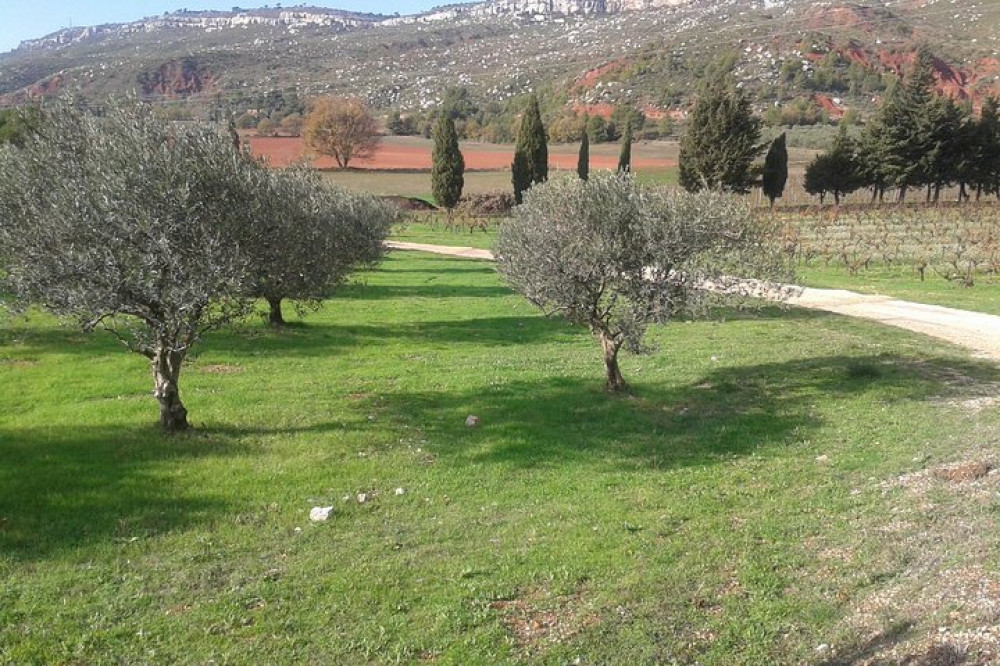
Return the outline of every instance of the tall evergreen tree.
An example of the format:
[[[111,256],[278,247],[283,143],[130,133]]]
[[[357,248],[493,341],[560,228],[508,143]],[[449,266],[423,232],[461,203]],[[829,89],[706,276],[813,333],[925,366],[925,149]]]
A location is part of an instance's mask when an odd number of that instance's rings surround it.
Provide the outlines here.
[[[514,161],[512,165],[512,179],[516,203],[521,204],[523,192],[534,184],[546,182],[548,173],[548,156],[546,132],[542,121],[538,98],[532,94],[522,119],[515,147]]]
[[[960,200],[966,197],[966,184],[972,177],[970,171],[972,167],[974,145],[970,122],[966,110],[950,97],[940,96],[933,100],[930,109],[930,116],[929,130],[931,147],[928,161],[927,196],[928,200],[938,201],[943,187],[956,184],[960,185]]]
[[[933,60],[929,51],[922,48],[903,82],[892,89],[868,126],[865,149],[870,156],[870,176],[873,186],[881,193],[888,186],[898,188],[900,201],[905,200],[908,189],[934,182],[935,147],[934,136]]]
[[[765,157],[762,174],[762,190],[769,200],[772,208],[776,199],[781,197],[787,181],[788,173],[788,156],[786,142],[786,135],[784,132],[773,140]]]
[[[679,182],[686,190],[694,192],[703,189],[720,189],[740,193],[748,193],[754,183],[752,164],[761,151],[760,140],[761,120],[753,115],[749,100],[736,89],[727,75],[721,73],[712,77],[701,92],[692,112],[688,129],[681,141],[679,160]]]
[[[983,104],[980,117],[975,126],[974,153],[971,184],[976,188],[976,200],[980,198],[983,193],[997,193],[1000,186],[1000,103],[996,97],[988,96]]]
[[[869,119],[858,143],[858,164],[861,186],[871,188],[871,202],[882,201],[886,190],[890,187],[889,170],[886,163],[887,151],[885,147],[887,140],[885,128],[887,127],[882,107]]]
[[[465,165],[463,156],[459,148],[458,138],[454,122],[450,114],[442,113],[439,117],[434,133],[433,158],[431,177],[433,195],[438,204],[448,210],[449,216],[460,199],[464,185],[464,173]]]
[[[589,134],[587,130],[587,119],[585,116],[584,127],[578,159],[577,170],[578,175],[581,180],[587,181],[589,178],[590,165],[589,164]]]
[[[617,172],[620,174],[630,173],[631,169],[632,124],[626,121],[617,168]]]
[[[512,174],[512,181],[514,189],[515,203],[519,206],[523,201],[523,192],[530,188],[532,184],[530,170],[526,154],[521,152],[515,152],[511,168]]]

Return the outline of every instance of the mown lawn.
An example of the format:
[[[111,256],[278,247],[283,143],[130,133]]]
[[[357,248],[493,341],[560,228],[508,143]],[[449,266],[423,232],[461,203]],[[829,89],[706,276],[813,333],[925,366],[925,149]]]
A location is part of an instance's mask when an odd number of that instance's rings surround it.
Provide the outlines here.
[[[42,315],[0,321],[0,663],[326,663],[837,664],[880,646],[934,636],[951,615],[907,608],[868,619],[858,605],[906,581],[933,587],[934,577],[913,568],[928,552],[955,566],[995,561],[995,543],[948,551],[950,526],[971,521],[985,540],[996,529],[995,508],[940,491],[930,514],[887,480],[976,453],[994,435],[996,413],[962,406],[996,392],[997,366],[920,336],[821,313],[770,309],[753,318],[730,313],[724,322],[678,323],[654,331],[657,354],[623,359],[632,396],[605,395],[598,351],[586,333],[544,318],[502,286],[488,263],[394,252],[384,265],[284,332],[273,332],[259,322],[211,335],[182,376],[182,394],[197,430],[177,437],[159,434],[146,362],[103,335],[85,336]],[[330,521],[310,523],[310,507],[334,505]],[[483,419],[478,428],[465,427],[470,413]]]

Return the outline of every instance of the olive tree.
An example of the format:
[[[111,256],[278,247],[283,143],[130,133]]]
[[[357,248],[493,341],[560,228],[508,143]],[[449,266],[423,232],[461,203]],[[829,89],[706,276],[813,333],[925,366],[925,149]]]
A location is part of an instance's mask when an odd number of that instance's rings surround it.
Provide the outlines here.
[[[5,248],[6,269],[2,284],[20,304],[35,303],[57,314],[75,318],[85,330],[106,328],[130,349],[150,358],[162,427],[171,432],[188,427],[187,413],[179,394],[179,373],[187,353],[205,332],[244,314],[252,303],[246,295],[247,258],[233,239],[253,194],[245,189],[254,163],[236,150],[229,137],[208,127],[161,123],[148,107],[129,102],[114,104],[100,117],[86,114],[65,102],[43,112],[35,134],[25,140],[23,149],[8,145],[0,151],[0,247]]]
[[[750,303],[761,288],[758,281],[787,278],[784,260],[773,239],[772,229],[754,216],[745,204],[727,194],[707,190],[693,195],[638,185],[631,176],[599,174],[586,181],[576,178],[556,180],[531,189],[510,220],[502,224],[494,250],[499,271],[508,284],[549,315],[563,316],[574,324],[588,327],[602,347],[607,389],[613,392],[627,388],[617,360],[622,347],[636,353],[647,351],[643,338],[650,323],[663,323],[680,314],[706,315],[711,304],[721,299]]]
[[[317,172],[301,165],[282,171],[261,169],[250,210],[238,232],[240,243],[249,258],[249,294],[266,300],[269,306],[269,322],[273,325],[284,325],[282,306],[283,299],[294,299],[299,309],[319,306],[321,298],[347,278],[354,270],[373,265],[382,257],[393,214],[387,204],[369,195],[352,193],[342,188],[327,186]]]

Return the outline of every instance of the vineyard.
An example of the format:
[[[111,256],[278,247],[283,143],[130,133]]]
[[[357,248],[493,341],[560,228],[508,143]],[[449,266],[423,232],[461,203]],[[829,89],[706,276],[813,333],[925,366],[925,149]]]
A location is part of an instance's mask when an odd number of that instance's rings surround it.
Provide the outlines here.
[[[792,211],[779,209],[774,212],[781,222],[782,242],[791,256],[799,263],[807,266],[812,264],[839,265],[852,275],[874,267],[909,267],[923,280],[936,277],[972,288],[979,279],[1000,273],[1000,211],[993,203],[959,205],[819,208]]]

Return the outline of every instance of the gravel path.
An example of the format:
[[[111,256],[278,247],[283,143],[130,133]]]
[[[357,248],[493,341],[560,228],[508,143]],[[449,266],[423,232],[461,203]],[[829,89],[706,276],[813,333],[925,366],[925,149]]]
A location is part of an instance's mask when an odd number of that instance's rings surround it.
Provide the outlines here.
[[[879,295],[867,295],[844,290],[805,288],[798,294],[785,301],[792,305],[866,319],[920,333],[972,349],[983,357],[1000,360],[1000,316],[905,301]],[[413,243],[388,242],[387,246],[392,249],[420,251],[481,260],[493,260],[491,251],[467,247],[458,247]]]

